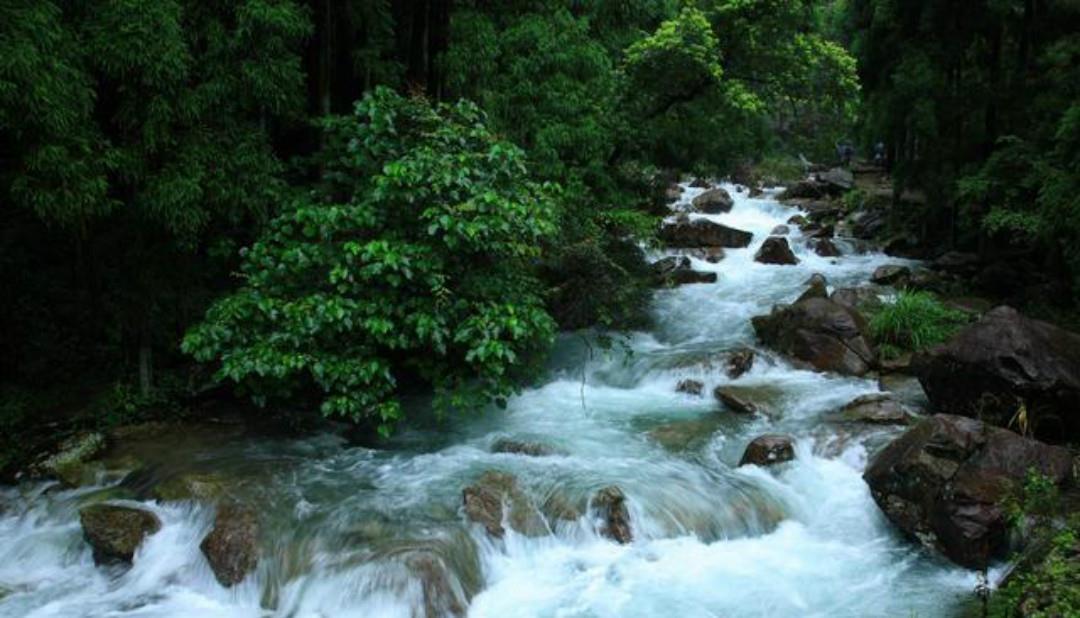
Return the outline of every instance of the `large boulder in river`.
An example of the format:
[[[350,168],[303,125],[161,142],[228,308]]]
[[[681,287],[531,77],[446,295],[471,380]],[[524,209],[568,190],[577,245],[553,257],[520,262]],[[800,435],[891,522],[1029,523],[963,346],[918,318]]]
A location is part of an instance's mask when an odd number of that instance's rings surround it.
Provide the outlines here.
[[[601,535],[611,539],[621,544],[626,544],[632,541],[633,535],[630,523],[630,515],[626,503],[626,496],[618,486],[609,486],[597,491],[592,500],[592,506],[601,523],[598,531]]]
[[[1080,438],[1080,336],[1047,323],[1027,318],[1012,308],[1002,306],[992,310],[978,322],[965,328],[950,341],[918,355],[913,359],[912,370],[919,378],[935,411],[974,417],[1001,426],[1007,426],[1016,418],[1017,422],[1025,421],[1036,437],[1053,442],[1074,441]],[[1017,416],[1021,409],[1026,410],[1025,419]]]
[[[757,316],[752,319],[752,324],[758,338],[764,343],[821,371],[833,371],[847,375],[864,375],[875,365],[875,353],[869,342],[867,321],[857,312],[829,299],[809,298],[788,306],[776,306],[768,316]]]
[[[756,438],[749,443],[738,465],[749,465],[768,466],[792,460],[795,456],[793,439],[789,436],[784,435],[768,434]]]
[[[98,563],[119,562],[131,562],[135,552],[145,538],[161,529],[161,522],[155,514],[145,509],[127,506],[108,504],[95,504],[81,509],[79,515],[84,537],[93,550],[94,561]]]
[[[483,526],[490,536],[502,539],[506,531],[503,525],[504,518],[515,532],[529,536],[541,536],[547,531],[545,525],[539,514],[519,487],[514,476],[503,472],[487,471],[474,483],[463,490],[463,501],[465,513],[470,520]]]
[[[733,199],[725,189],[719,187],[708,190],[692,199],[691,205],[696,212],[708,214],[718,214],[730,212],[734,205]]]
[[[659,236],[668,246],[681,248],[712,247],[742,248],[749,245],[753,237],[752,233],[736,229],[705,219],[682,219],[667,223],[660,230]]]
[[[778,236],[770,236],[764,242],[755,255],[754,259],[759,263],[781,265],[791,265],[798,264],[799,260],[795,256],[790,247],[786,238]]]
[[[874,459],[864,474],[874,499],[889,519],[908,535],[942,552],[956,563],[969,568],[984,568],[994,559],[1002,556],[1006,548],[1007,519],[1003,501],[1020,488],[1030,471],[1046,476],[1057,486],[1066,486],[1072,483],[1072,458],[1066,449],[1049,446],[973,419],[950,415],[936,415],[920,423],[883,449]]]
[[[219,582],[227,588],[239,583],[256,568],[258,556],[258,539],[259,529],[257,516],[252,509],[238,504],[226,504],[218,509],[213,528],[200,544],[200,548]]]

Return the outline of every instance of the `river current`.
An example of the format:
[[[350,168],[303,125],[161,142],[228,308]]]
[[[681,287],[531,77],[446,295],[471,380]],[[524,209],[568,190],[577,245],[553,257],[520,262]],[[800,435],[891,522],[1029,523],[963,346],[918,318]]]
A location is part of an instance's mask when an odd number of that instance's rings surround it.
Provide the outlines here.
[[[81,534],[77,509],[119,480],[74,490],[35,484],[0,491],[0,617],[407,617],[441,613],[496,618],[518,617],[932,617],[957,615],[970,601],[977,574],[953,566],[901,537],[880,512],[860,476],[870,454],[899,429],[853,430],[830,423],[825,416],[855,397],[879,390],[877,380],[849,378],[799,369],[755,343],[749,319],[800,295],[810,274],[822,273],[832,288],[864,285],[877,266],[898,261],[878,253],[859,253],[841,238],[842,258],[822,258],[810,251],[794,225],[790,241],[801,263],[792,267],[757,264],[752,256],[771,230],[798,212],[766,194],[754,200],[726,185],[736,202],[731,213],[704,216],[755,235],[747,249],[730,249],[718,264],[693,259],[695,269],[718,272],[718,282],[658,290],[651,307],[656,324],[606,351],[575,334],[560,338],[544,381],[511,400],[507,409],[410,428],[378,448],[352,446],[334,433],[296,439],[224,435],[164,437],[139,455],[171,471],[227,471],[239,496],[258,510],[262,529],[259,568],[242,583],[228,590],[218,584],[198,546],[213,520],[213,507],[190,502],[142,502],[162,519],[162,529],[144,541],[130,568],[96,567]],[[545,519],[550,534],[491,539],[462,512],[462,490],[488,469],[511,473],[534,505],[564,504],[571,517]],[[616,484],[627,498],[635,541],[623,546],[601,536],[587,506],[590,495]],[[736,465],[748,441],[763,433],[787,433],[797,438],[795,461],[767,469]],[[750,418],[722,410],[710,391],[728,383],[739,386],[771,412]],[[727,378],[716,355],[742,345],[758,350],[752,371],[734,380]],[[555,452],[541,457],[491,452],[500,438],[542,443]],[[659,427],[694,428],[698,435],[683,448],[665,448],[649,433]],[[675,392],[677,383],[690,377],[705,383],[703,397]],[[688,187],[681,204],[701,192]]]

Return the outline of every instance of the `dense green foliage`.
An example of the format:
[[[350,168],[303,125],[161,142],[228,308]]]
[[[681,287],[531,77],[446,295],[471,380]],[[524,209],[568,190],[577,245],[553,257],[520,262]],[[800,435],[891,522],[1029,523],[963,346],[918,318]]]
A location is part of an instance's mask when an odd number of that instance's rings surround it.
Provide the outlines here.
[[[498,401],[522,378],[555,329],[638,327],[646,321],[650,278],[638,244],[651,242],[661,191],[677,170],[720,175],[776,149],[812,154],[849,129],[857,90],[853,59],[835,42],[836,2],[715,0],[500,0],[496,2],[255,0],[0,0],[0,195],[11,206],[0,215],[0,271],[12,293],[0,312],[5,342],[3,391],[13,424],[36,417],[33,391],[64,383],[70,396],[50,403],[51,415],[70,417],[94,393],[127,392],[125,408],[161,408],[160,387],[193,394],[213,383],[208,373],[237,382],[256,399],[316,399],[326,411],[385,425],[399,416],[395,398],[406,387],[432,387],[461,406],[465,392]],[[214,371],[193,373],[178,343],[188,330],[185,348]],[[423,97],[396,98],[379,86]]]
[[[995,593],[990,602],[989,615],[995,618],[1014,618],[1018,617],[1043,618],[1077,615],[1080,611],[1080,560],[1077,556],[1080,551],[1080,521],[1073,524],[1057,533],[1052,540],[1048,554],[1032,568],[1011,578],[1006,586]]]
[[[1015,529],[1034,537],[1027,551],[1016,559],[1015,569],[1001,588],[994,592],[989,602],[988,615],[996,618],[1073,616],[1080,612],[1080,517],[1070,514],[1065,500],[1054,481],[1030,469],[1024,483],[1009,494],[1003,504],[1010,521]]]
[[[326,143],[320,155],[322,178],[310,193],[294,199],[244,254],[242,288],[211,306],[206,321],[188,334],[183,347],[203,361],[221,360],[220,376],[243,384],[259,397],[288,397],[311,383],[320,387],[323,414],[375,419],[384,433],[402,415],[396,396],[403,371],[418,373],[455,407],[506,398],[528,360],[546,348],[555,331],[528,267],[543,240],[554,233],[555,214],[550,189],[530,181],[520,148],[491,136],[481,111],[469,103],[433,108],[424,100],[405,98],[380,88],[357,104],[355,115],[326,121]],[[466,397],[471,390],[483,396],[479,402]]]
[[[871,335],[886,357],[896,356],[903,352],[915,352],[946,341],[968,321],[968,316],[962,312],[946,307],[932,293],[917,291],[901,291],[893,301],[886,303],[872,315],[870,322]]]
[[[864,116],[865,144],[885,140],[898,191],[910,187],[926,192],[927,206],[912,216],[927,239],[1000,254],[1027,250],[1046,271],[1080,277],[1080,214],[1077,197],[1080,155],[1080,5],[1070,0],[979,0],[971,2],[852,0],[847,12],[848,27],[866,96]]]

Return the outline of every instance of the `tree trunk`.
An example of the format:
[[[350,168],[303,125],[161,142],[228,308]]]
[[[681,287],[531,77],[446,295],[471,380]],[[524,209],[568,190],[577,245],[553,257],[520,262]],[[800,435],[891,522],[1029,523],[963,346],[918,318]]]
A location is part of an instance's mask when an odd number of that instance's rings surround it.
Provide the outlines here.
[[[149,326],[144,323],[140,330],[140,340],[138,356],[139,376],[139,390],[140,394],[144,399],[150,396],[153,384],[152,348],[150,343]]]

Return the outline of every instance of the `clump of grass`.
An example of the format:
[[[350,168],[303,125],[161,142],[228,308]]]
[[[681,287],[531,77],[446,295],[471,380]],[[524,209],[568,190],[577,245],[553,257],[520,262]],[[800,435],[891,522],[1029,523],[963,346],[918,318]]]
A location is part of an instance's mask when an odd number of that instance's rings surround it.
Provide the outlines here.
[[[917,291],[901,291],[893,302],[884,304],[870,319],[870,333],[886,357],[894,357],[906,352],[915,352],[946,341],[968,322],[967,314],[947,307],[929,292]]]

